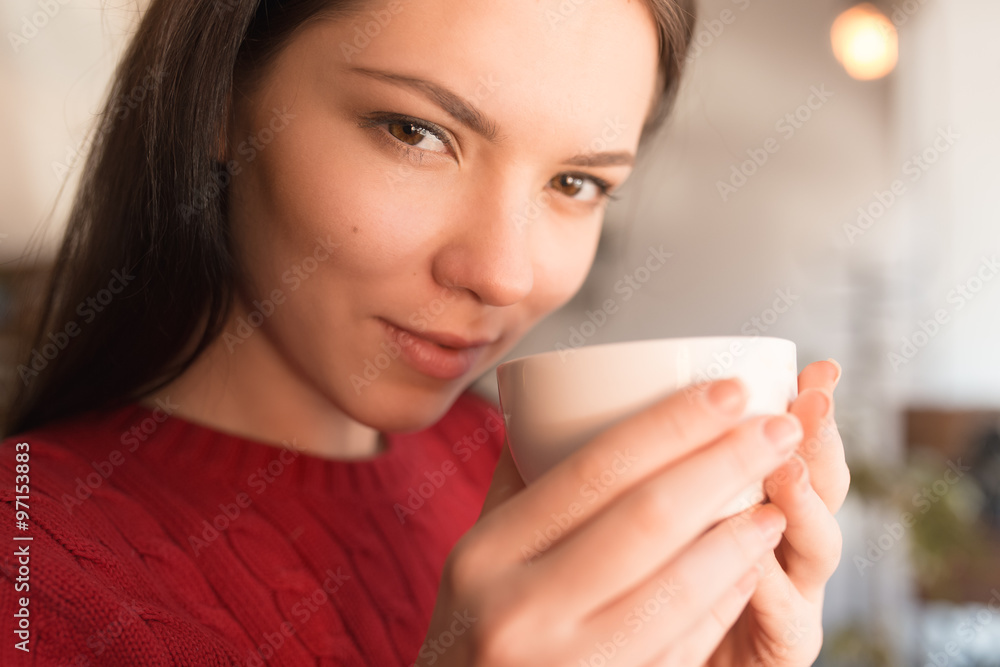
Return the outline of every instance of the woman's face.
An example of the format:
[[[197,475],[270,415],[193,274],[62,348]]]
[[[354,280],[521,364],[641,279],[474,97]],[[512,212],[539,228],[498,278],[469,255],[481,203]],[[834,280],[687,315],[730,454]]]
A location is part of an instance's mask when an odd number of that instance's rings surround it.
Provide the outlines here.
[[[646,3],[623,0],[396,0],[370,3],[353,17],[309,23],[283,50],[250,100],[237,103],[237,121],[228,139],[227,156],[236,172],[229,194],[234,250],[244,275],[238,312],[272,351],[288,371],[355,420],[385,431],[417,430],[437,421],[467,386],[500,359],[535,323],[568,301],[580,287],[593,261],[606,203],[604,188],[613,192],[629,175],[643,123],[656,95],[657,33]]]

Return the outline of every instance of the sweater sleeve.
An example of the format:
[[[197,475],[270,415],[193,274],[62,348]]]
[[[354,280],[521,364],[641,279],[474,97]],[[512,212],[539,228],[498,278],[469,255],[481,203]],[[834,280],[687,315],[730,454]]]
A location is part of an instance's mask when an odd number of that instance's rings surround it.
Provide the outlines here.
[[[237,650],[191,618],[169,607],[140,555],[117,530],[106,514],[121,499],[114,490],[96,483],[96,491],[84,479],[99,472],[80,457],[55,444],[30,438],[10,439],[0,444],[0,523],[5,543],[0,573],[0,611],[5,629],[0,654],[0,665],[86,666],[96,665],[229,665],[239,661]],[[87,494],[101,495],[99,503]]]

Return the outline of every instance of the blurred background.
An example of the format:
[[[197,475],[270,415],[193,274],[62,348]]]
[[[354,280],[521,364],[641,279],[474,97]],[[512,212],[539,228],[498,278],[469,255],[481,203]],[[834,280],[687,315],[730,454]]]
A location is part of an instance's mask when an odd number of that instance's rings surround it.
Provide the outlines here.
[[[836,413],[853,473],[852,493],[838,516],[846,538],[842,562],[828,589],[825,614],[826,644],[818,665],[1000,665],[1000,106],[1000,4],[994,0],[894,0],[863,5],[843,0],[702,0],[694,47],[676,111],[667,126],[645,147],[636,173],[611,208],[594,269],[578,297],[535,329],[510,356],[606,342],[688,335],[769,335],[796,341],[800,366],[833,356],[844,366]],[[6,45],[0,60],[0,280],[0,381],[15,382],[10,355],[24,321],[13,316],[17,307],[38,302],[41,274],[54,253],[93,119],[116,61],[146,2],[133,0],[4,0],[0,14]],[[651,246],[672,254],[655,273],[642,269]],[[489,372],[475,389],[496,400],[496,377]],[[628,300],[615,286],[628,275],[640,286]],[[614,314],[602,309],[614,299]]]

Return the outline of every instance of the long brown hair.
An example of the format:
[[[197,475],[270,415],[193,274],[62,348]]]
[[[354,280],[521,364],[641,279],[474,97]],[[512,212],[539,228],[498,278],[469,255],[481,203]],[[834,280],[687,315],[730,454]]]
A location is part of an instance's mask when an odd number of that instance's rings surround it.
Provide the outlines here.
[[[367,3],[353,0],[153,0],[117,69],[97,126],[92,130],[91,145],[34,333],[21,357],[3,433],[16,433],[80,411],[132,401],[167,384],[181,374],[221,332],[232,304],[237,274],[229,243],[226,209],[229,174],[219,158],[222,137],[228,136],[236,96],[250,96],[275,56],[299,28],[319,17],[351,15]],[[695,21],[695,0],[647,0],[657,23],[660,40],[659,100],[648,120],[643,136],[662,123],[674,101]]]

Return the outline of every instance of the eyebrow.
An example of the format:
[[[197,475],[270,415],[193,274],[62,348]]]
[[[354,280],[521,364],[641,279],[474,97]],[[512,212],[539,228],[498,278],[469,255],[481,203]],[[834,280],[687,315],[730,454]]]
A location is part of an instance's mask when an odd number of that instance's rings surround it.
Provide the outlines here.
[[[608,167],[609,166],[634,166],[635,158],[632,153],[625,151],[616,151],[614,152],[590,153],[575,155],[564,162],[564,164],[580,166]]]
[[[493,143],[499,142],[499,131],[497,123],[484,114],[472,104],[453,92],[441,85],[422,78],[375,69],[354,66],[350,71],[383,81],[415,90],[435,103],[456,120]],[[600,167],[613,166],[633,166],[635,160],[634,156],[626,151],[577,154],[562,163],[567,165]]]
[[[498,128],[496,123],[487,117],[474,106],[443,86],[421,78],[361,67],[352,67],[351,70],[360,74],[410,88],[424,95],[465,126],[494,143],[498,141]]]

